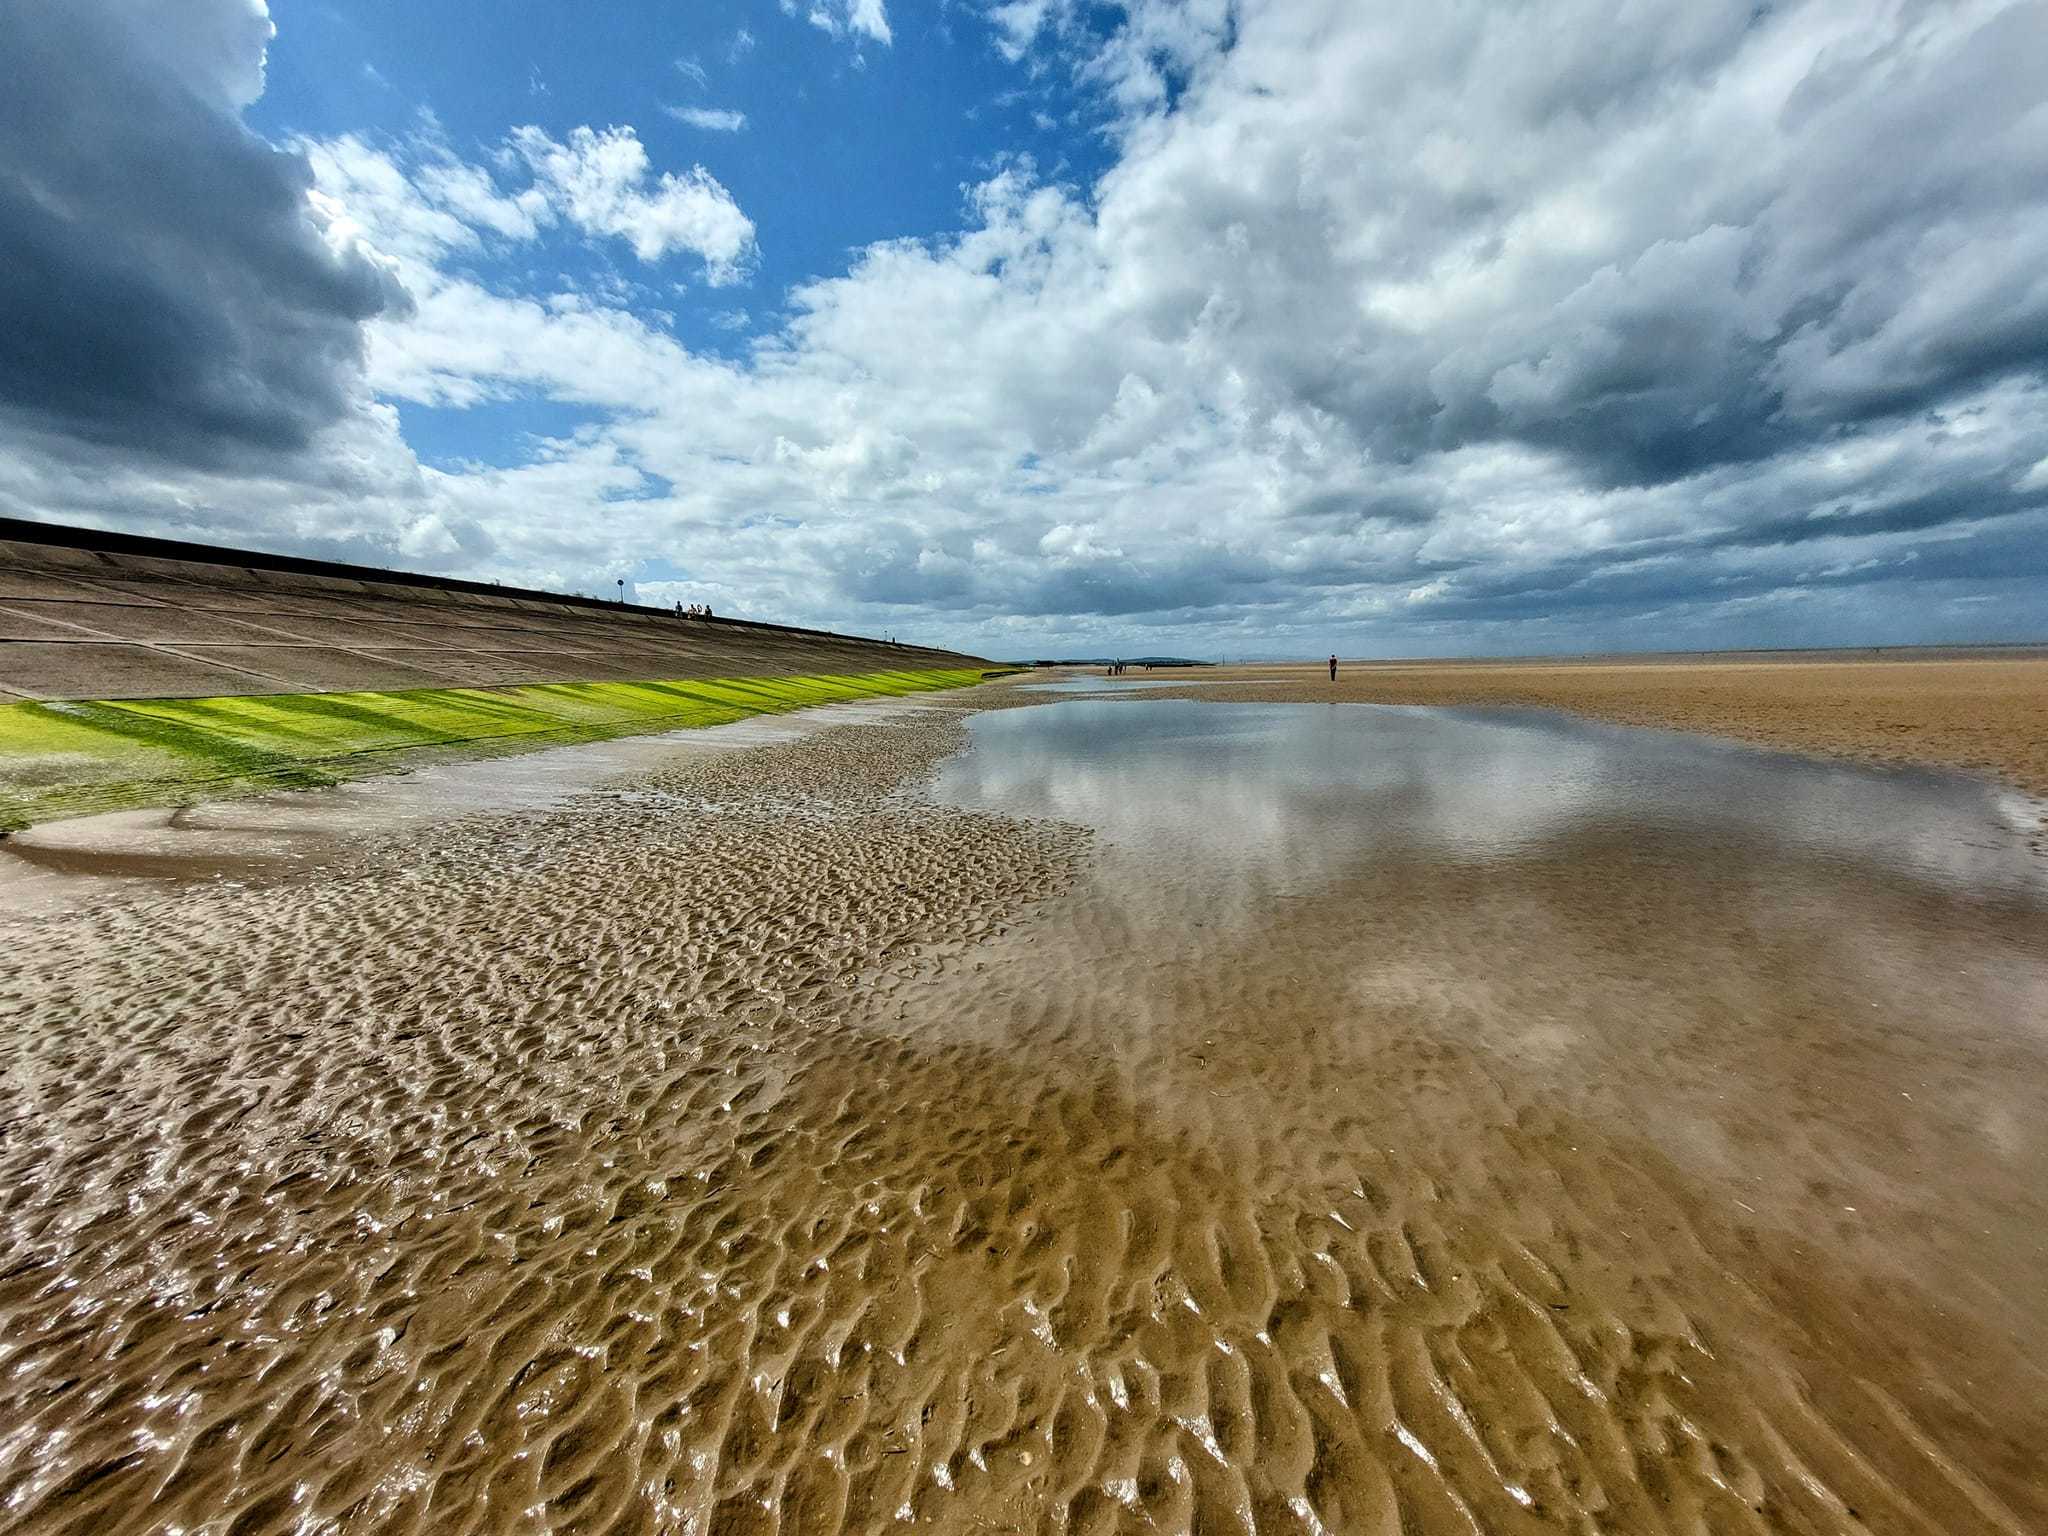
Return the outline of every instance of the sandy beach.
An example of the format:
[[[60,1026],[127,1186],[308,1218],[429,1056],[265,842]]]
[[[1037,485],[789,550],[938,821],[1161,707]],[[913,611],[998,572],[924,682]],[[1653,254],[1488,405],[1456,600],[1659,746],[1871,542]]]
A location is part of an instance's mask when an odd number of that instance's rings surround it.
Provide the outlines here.
[[[1316,700],[1456,707],[1506,706],[1554,709],[1613,722],[1711,733],[1784,750],[1823,753],[1874,762],[1953,769],[1998,778],[2038,796],[2048,796],[2048,656],[2033,651],[1908,651],[1597,658],[1571,660],[1398,662],[1344,661],[1334,687],[1322,666],[1226,666],[1188,674],[1204,684],[1198,696],[1215,700],[1297,702]],[[1149,681],[1170,681],[1174,673],[1131,674]]]
[[[1738,1531],[2025,1532],[2048,1524],[2044,1090],[2048,899],[1994,798],[1791,767],[1670,738],[1348,711],[1262,715],[1116,699],[1059,737],[1065,703],[1004,683],[762,745],[657,759],[551,805],[359,836],[296,873],[227,864],[0,925],[0,1235],[0,1530],[225,1531]],[[1789,823],[1685,820],[1693,776]],[[1369,755],[1347,735],[1271,741],[1277,728],[1377,732]],[[1358,762],[1381,776],[1345,787],[1325,764]]]
[[[1365,6],[1346,0],[699,0],[614,6],[0,0],[0,528],[0,1536],[2048,1536],[2048,2]]]

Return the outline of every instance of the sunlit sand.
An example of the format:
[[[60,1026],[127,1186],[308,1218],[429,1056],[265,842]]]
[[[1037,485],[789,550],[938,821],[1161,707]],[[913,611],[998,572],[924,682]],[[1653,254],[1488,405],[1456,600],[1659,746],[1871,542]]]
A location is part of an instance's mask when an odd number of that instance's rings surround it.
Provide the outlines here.
[[[201,834],[164,884],[107,874],[62,907],[0,926],[0,997],[12,1019],[0,1096],[2,1506],[19,1530],[629,1530],[2030,1531],[2048,1520],[2043,1316],[2048,879],[2023,798],[1979,781],[1867,771],[1691,738],[1528,716],[1068,699],[1002,684],[714,750],[649,745],[508,811],[464,801],[457,819],[363,806],[308,830],[321,856],[268,868]],[[269,799],[251,820],[275,837],[318,795]]]

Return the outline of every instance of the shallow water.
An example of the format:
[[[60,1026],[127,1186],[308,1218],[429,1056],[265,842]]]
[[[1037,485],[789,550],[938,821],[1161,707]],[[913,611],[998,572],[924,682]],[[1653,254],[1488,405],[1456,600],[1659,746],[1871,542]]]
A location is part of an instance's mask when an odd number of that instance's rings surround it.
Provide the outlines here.
[[[1923,880],[1960,896],[2048,903],[2048,864],[2025,844],[2039,809],[2020,795],[1984,781],[1929,772],[1879,771],[1668,732],[1605,726],[1535,711],[1460,711],[1372,705],[1267,705],[1079,698],[1041,709],[987,713],[971,721],[974,749],[948,763],[933,791],[945,803],[1082,822],[1129,854],[1152,854],[1195,879],[1258,878],[1306,895],[1376,857],[1487,864],[1569,836],[1692,836],[1722,852],[1741,846],[1862,865],[1870,874]]]
[[[242,888],[173,883],[0,929],[0,1532],[710,1531],[2022,1532],[2047,1528],[2048,971],[2042,865],[2019,841],[2028,806],[1969,781],[1871,773],[1536,717],[1120,699],[969,714],[942,705],[755,750],[687,754],[520,814],[411,824],[379,852]]]
[[[908,1016],[998,1052],[1063,1051],[1114,1065],[1152,1136],[1215,1159],[1206,1199],[1237,1207],[1272,1265],[1330,1266],[1344,1305],[1320,1295],[1312,1348],[1350,1359],[1355,1454],[1393,1466],[1391,1484],[1362,1469],[1322,1506],[1453,1530],[1473,1510],[1488,1530],[1531,1510],[1622,1519],[1619,1527],[2033,1529],[2048,1513],[2048,1319],[2048,863],[2025,844],[2037,808],[2002,789],[1960,777],[1864,770],[1682,736],[1499,712],[1080,699],[973,719],[974,750],[947,763],[932,792],[943,802],[1078,822],[1099,838],[1081,888],[1052,923],[997,943],[977,973]],[[1240,1465],[1235,1498],[1253,1508],[1263,1473]],[[1567,1433],[1571,1397],[1591,1396],[1593,1421]]]

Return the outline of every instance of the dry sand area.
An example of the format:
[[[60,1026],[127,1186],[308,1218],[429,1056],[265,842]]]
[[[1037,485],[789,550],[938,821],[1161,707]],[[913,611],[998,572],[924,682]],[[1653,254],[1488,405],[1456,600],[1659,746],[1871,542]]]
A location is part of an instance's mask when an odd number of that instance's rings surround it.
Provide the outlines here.
[[[1201,697],[1218,700],[1296,702],[1317,700],[1434,706],[1512,706],[1553,709],[1626,724],[1705,732],[1792,751],[1824,753],[1878,762],[1939,767],[1986,775],[2048,798],[2048,657],[2037,651],[1892,652],[1780,654],[1751,658],[1712,654],[1685,657],[1491,662],[1344,662],[1333,686],[1323,666],[1236,666],[1200,671]],[[1165,681],[1172,673],[1132,674]]]
[[[358,840],[315,869],[125,892],[0,931],[0,1529],[39,1533],[1109,1531],[2006,1533],[2048,1530],[2048,1361],[2040,1303],[2048,1213],[2048,971],[2040,905],[1678,830],[1624,837],[1581,826],[1486,858],[1325,861],[1337,821],[1307,825],[1267,874],[1222,876],[1170,841],[1138,847],[1068,816],[1005,814],[948,790],[973,731],[1059,707],[1007,684],[772,745],[678,756],[554,806]],[[1166,806],[1197,831],[1228,820],[1229,786]]]

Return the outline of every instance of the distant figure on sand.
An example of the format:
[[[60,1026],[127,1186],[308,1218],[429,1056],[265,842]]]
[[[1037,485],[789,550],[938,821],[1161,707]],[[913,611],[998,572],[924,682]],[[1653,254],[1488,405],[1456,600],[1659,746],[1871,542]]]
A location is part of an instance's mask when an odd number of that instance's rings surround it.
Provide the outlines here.
[[[1329,675],[1330,680],[1334,682],[1337,677],[1337,673],[1338,659],[1335,653],[1332,653],[1328,661]]]

